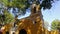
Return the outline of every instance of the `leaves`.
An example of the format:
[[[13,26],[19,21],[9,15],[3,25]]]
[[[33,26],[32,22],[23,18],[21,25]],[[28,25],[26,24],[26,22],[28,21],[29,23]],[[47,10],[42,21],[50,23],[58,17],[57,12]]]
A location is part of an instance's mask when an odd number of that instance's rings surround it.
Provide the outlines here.
[[[13,22],[14,22],[14,18],[12,14],[11,14],[6,10],[4,10],[3,15],[0,15],[0,22],[6,24]],[[2,21],[1,22],[1,20],[2,20]]]
[[[51,2],[53,0],[43,0],[41,6],[42,7],[44,8],[42,9],[50,9],[52,7]]]
[[[11,20],[15,20],[14,19],[13,15],[12,15],[6,11],[5,10],[4,14],[6,17],[5,18],[5,22],[7,23],[14,22]]]
[[[52,27],[50,27],[54,30],[57,29],[55,30],[60,30],[60,20],[54,20],[52,23]]]
[[[25,9],[30,7],[32,1],[32,3],[35,1],[36,1],[36,4],[39,4],[42,6],[40,7],[43,7],[43,9],[50,9],[52,7],[51,2],[51,1],[55,1],[53,0],[43,0],[44,1],[41,0],[40,1],[42,1],[42,2],[41,5],[40,2],[39,3],[39,0],[8,0],[3,0],[4,5],[6,6],[17,7],[21,9]]]

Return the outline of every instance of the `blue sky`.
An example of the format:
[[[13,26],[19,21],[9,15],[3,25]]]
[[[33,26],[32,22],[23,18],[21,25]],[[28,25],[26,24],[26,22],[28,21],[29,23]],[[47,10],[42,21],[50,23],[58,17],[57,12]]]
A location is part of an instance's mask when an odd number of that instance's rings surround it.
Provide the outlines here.
[[[58,19],[60,20],[60,1],[56,1],[56,2],[52,4],[52,7],[49,11],[48,9],[43,11],[42,9],[42,12],[44,20],[48,22],[49,23],[51,23],[53,20]]]

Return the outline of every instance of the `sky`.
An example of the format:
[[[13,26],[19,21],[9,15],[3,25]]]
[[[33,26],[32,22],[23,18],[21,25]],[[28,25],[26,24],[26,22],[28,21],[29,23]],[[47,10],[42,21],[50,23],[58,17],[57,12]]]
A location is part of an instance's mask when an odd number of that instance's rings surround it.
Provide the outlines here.
[[[43,19],[51,24],[52,21],[56,19],[59,19],[60,21],[60,1],[56,1],[56,2],[52,4],[52,8],[50,10],[46,9],[48,10],[42,10],[43,18]]]

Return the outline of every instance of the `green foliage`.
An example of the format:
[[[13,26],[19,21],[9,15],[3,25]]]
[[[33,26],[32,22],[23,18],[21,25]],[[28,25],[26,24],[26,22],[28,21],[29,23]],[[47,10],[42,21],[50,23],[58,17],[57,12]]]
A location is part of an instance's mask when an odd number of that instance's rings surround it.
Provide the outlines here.
[[[6,24],[14,22],[14,18],[12,14],[11,14],[6,10],[5,9],[3,13],[5,14],[1,15],[0,13],[0,22]]]
[[[24,15],[26,11],[26,10],[30,5],[28,2],[28,0],[0,0],[3,2],[4,6],[8,8],[8,9],[11,8],[18,8],[19,10],[20,13],[22,11]]]
[[[52,23],[52,28],[51,26],[52,30],[56,30],[54,29],[59,30],[60,30],[60,20],[54,20]]]
[[[11,14],[5,10],[4,12],[5,18],[5,23],[8,23],[13,22],[14,18],[12,14]]]
[[[40,4],[39,0],[35,1],[37,0],[35,0],[31,1],[33,0],[9,0],[11,1],[7,0],[2,0],[5,6],[13,7],[17,7],[21,9],[22,10],[23,10],[30,7],[30,2],[32,2],[36,1],[36,5],[37,4]],[[52,0],[42,0],[44,1],[40,0],[42,1],[41,6],[42,7],[45,9],[50,9],[51,7],[51,1],[54,1]]]
[[[52,7],[51,2],[53,0],[43,0],[42,5],[41,3],[41,7],[43,7],[43,9],[50,9]]]
[[[9,4],[8,0],[2,0],[4,5],[4,6],[8,6]]]
[[[27,1],[28,0],[9,0],[11,1],[7,0],[3,0],[4,5],[8,7],[9,6],[13,7],[17,7],[23,9],[24,8],[28,5],[29,5]]]

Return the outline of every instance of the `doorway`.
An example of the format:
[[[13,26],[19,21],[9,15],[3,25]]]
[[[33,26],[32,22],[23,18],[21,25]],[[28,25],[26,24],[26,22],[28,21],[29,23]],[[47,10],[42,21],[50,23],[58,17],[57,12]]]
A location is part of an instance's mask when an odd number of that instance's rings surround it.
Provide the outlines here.
[[[21,29],[20,31],[19,29],[19,34],[27,34],[27,33],[25,29]]]
[[[9,34],[9,31],[7,31],[6,34]]]

